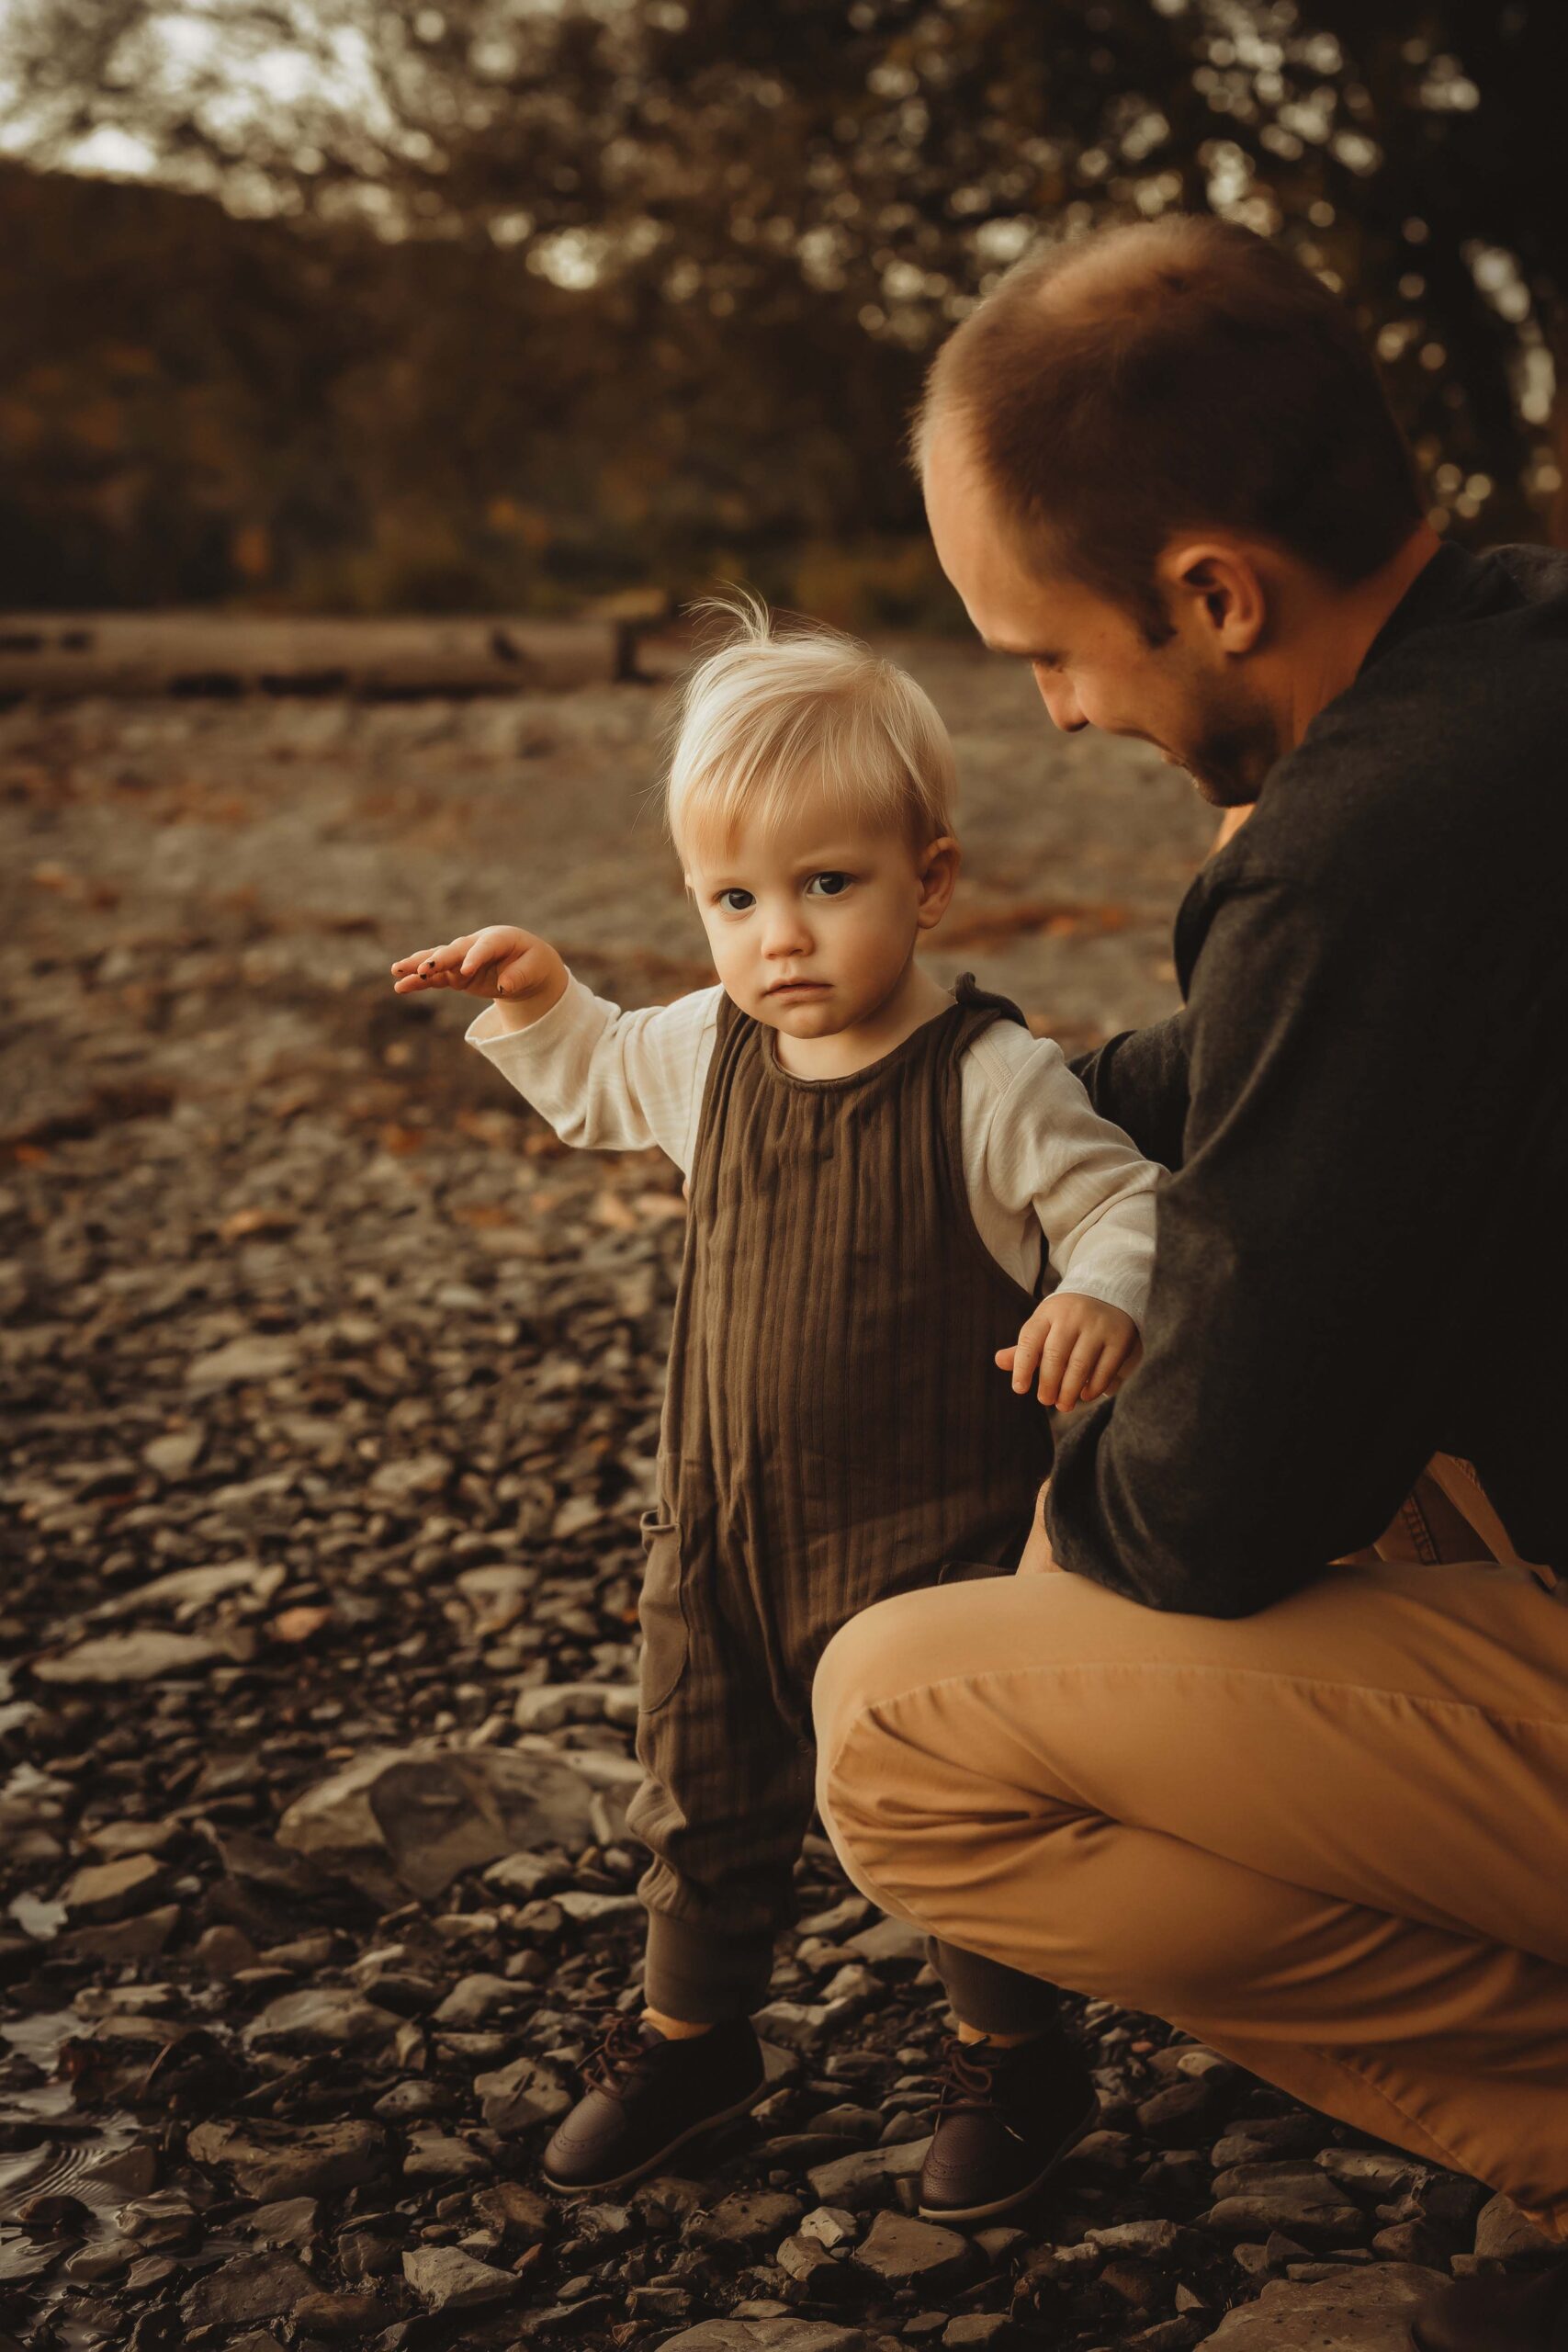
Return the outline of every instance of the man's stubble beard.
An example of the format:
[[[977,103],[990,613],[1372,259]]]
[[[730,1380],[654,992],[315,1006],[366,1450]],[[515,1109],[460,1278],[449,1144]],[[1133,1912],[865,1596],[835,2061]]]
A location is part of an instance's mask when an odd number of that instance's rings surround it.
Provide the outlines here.
[[[1209,711],[1197,743],[1181,756],[1201,797],[1213,807],[1226,808],[1255,804],[1267,778],[1285,749],[1273,715],[1260,700],[1247,695],[1226,708]]]

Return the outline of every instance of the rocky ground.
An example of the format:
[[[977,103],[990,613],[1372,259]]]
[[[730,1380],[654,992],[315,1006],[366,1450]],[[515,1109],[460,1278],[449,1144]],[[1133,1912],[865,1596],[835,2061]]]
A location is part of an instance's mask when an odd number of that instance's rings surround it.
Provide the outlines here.
[[[500,703],[87,703],[0,717],[0,963],[8,1011],[0,1141],[0,1362],[8,1437],[0,1683],[0,2346],[71,2347],[677,2346],[690,2352],[853,2352],[853,2346],[1392,2346],[1421,2276],[1517,2249],[1521,2225],[1477,2186],[1358,2143],[1151,2019],[1079,2005],[1104,2100],[1100,2128],[1019,2223],[960,2235],[909,2216],[943,2020],[912,1939],[852,1894],[814,1839],[764,2019],[776,2086],[754,2121],[683,2171],[623,2197],[563,2206],[536,2188],[536,2151],[610,2006],[634,1997],[637,1857],[623,1837],[633,1711],[637,1510],[651,1495],[663,1344],[683,1209],[667,1164],[566,1153],[458,1043],[459,1007],[389,996],[390,956],[503,916],[547,930],[590,981],[645,1001],[702,980],[701,943],[649,812],[663,696],[630,685]],[[1186,786],[1141,752],[1049,741],[1025,679],[960,648],[913,651],[956,729],[966,784],[967,884],[935,966],[975,968],[1074,1044],[1167,1009],[1168,916],[1207,831]]]

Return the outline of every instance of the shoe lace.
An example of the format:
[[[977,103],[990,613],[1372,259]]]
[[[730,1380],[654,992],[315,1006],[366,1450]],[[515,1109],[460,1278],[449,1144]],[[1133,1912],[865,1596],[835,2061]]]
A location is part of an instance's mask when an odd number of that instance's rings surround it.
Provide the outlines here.
[[[999,2053],[988,2052],[985,2043],[963,2043],[954,2039],[948,2043],[939,2078],[939,2118],[959,2111],[982,2111],[996,2107],[995,2080]]]
[[[649,2050],[642,2039],[640,2021],[634,2013],[618,2014],[583,2067],[583,2080],[615,2097],[623,2097],[627,2086],[627,2077],[648,2059]]]

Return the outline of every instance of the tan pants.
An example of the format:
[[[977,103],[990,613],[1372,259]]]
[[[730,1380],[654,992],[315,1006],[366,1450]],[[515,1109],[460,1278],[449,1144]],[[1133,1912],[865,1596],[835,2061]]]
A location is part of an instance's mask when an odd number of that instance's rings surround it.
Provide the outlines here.
[[[1421,1530],[1412,1560],[1342,1566],[1301,1594],[1238,1622],[1160,1614],[1060,1573],[917,1591],[872,1606],[834,1636],[816,1678],[820,1811],[851,1879],[886,1911],[1005,1964],[1168,2019],[1320,2110],[1506,2192],[1550,2233],[1568,2239],[1568,1610],[1516,1565],[1427,1565]]]

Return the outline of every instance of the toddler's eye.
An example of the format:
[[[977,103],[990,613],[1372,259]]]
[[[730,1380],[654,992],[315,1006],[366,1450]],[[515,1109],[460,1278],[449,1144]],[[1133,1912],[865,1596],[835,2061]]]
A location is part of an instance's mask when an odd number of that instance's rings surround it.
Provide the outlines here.
[[[734,888],[719,892],[716,902],[726,912],[739,913],[748,911],[755,902],[753,894],[742,888]]]
[[[850,887],[852,876],[842,872],[828,872],[812,876],[807,885],[807,894],[814,892],[824,897],[834,898],[843,893]]]

